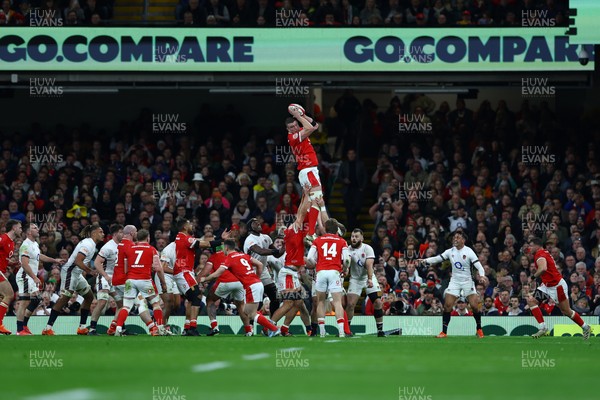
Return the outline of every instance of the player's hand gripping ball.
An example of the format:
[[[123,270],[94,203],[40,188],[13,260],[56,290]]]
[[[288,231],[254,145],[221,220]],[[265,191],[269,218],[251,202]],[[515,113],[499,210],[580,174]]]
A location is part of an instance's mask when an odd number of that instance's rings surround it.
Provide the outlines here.
[[[303,107],[298,104],[293,103],[288,106],[288,111],[291,115],[295,116],[296,112],[297,113],[301,116],[305,115],[305,111]]]

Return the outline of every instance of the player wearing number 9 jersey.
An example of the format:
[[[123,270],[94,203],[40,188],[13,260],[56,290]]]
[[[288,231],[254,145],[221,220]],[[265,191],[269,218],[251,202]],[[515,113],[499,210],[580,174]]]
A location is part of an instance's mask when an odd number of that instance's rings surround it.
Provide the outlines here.
[[[473,310],[473,315],[476,322],[476,334],[481,339],[484,335],[481,326],[481,311],[479,297],[476,291],[473,279],[472,270],[475,267],[479,276],[479,281],[485,285],[485,272],[475,252],[469,247],[465,245],[466,235],[462,230],[458,230],[453,233],[452,239],[453,241],[453,247],[444,251],[441,255],[417,260],[419,262],[423,262],[427,265],[438,263],[446,260],[450,261],[452,268],[452,276],[450,280],[449,285],[445,292],[444,300],[443,323],[443,331],[436,337],[441,338],[447,337],[447,331],[451,316],[452,309],[457,299],[462,296],[466,297]]]
[[[226,258],[221,266],[213,273],[207,276],[201,278],[201,282],[208,282],[218,278],[228,269],[243,285],[246,293],[246,303],[244,310],[248,316],[249,320],[256,322],[270,330],[272,337],[279,334],[277,327],[266,318],[257,312],[259,303],[263,300],[264,288],[262,283],[259,277],[262,271],[263,265],[261,262],[245,254],[235,250],[236,246],[235,242],[231,240],[225,240],[224,245],[223,252]],[[245,326],[246,336],[252,336],[252,324]],[[253,268],[256,267],[256,272]]]
[[[318,303],[317,310],[317,317],[321,337],[325,337],[325,301],[327,297],[327,292],[331,293],[334,308],[340,337],[345,337],[344,330],[344,311],[342,305],[342,286],[343,278],[340,274],[340,271],[346,273],[350,262],[350,258],[346,241],[336,234],[338,231],[339,225],[336,219],[328,219],[325,223],[325,228],[326,234],[315,239],[310,249],[307,259],[311,263],[316,266],[317,274],[315,286],[316,286]]]

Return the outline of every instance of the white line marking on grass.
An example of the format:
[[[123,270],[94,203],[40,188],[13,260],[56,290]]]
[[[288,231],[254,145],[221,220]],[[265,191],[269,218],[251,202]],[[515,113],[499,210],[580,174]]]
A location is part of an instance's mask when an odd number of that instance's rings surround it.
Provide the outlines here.
[[[89,389],[71,389],[73,390],[68,390],[54,393],[41,395],[37,396],[27,397],[26,400],[89,400],[100,397],[93,390]]]
[[[216,361],[218,362],[214,362],[205,364],[198,364],[192,367],[192,371],[195,372],[209,372],[217,370],[226,368],[230,366],[230,362]]]
[[[267,353],[256,353],[258,354],[242,355],[242,359],[247,360],[257,360],[267,358],[271,356]]]
[[[341,342],[341,340],[326,340],[323,342],[328,343],[332,343]]]
[[[288,348],[278,349],[283,352],[288,352],[299,351],[305,349],[302,347],[289,347],[291,348]]]

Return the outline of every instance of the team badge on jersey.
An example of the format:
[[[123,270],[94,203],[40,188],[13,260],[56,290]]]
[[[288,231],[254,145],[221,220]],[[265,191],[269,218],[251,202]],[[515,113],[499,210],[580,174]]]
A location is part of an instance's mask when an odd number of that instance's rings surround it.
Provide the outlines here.
[[[298,138],[298,134],[296,132],[294,135],[293,133],[293,138],[296,139]]]

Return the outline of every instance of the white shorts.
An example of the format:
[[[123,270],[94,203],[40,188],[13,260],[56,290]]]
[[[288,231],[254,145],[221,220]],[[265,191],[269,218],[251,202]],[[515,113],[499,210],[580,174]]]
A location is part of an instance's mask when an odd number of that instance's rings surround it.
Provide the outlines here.
[[[367,287],[367,279],[362,280],[351,278],[349,280],[348,294],[354,294],[359,296],[362,294],[362,290],[366,288],[366,294],[368,295],[372,293],[376,293],[381,291],[378,281],[375,278],[373,281],[373,286],[370,288]]]
[[[315,287],[317,292],[321,292],[340,293],[343,291],[342,282],[343,281],[340,276],[340,272],[336,270],[322,270],[317,272]]]
[[[554,302],[559,303],[563,300],[568,299],[568,295],[569,291],[565,280],[561,279],[557,285],[550,287],[542,284],[536,289],[544,293],[554,300]]]
[[[244,288],[240,281],[235,282],[217,282],[213,287],[214,294],[218,297],[223,298],[227,298],[229,295],[235,301],[244,301],[245,297],[245,293]]]
[[[310,168],[305,168],[299,171],[299,181],[302,187],[309,185],[311,188],[321,186],[319,171],[317,167],[308,167]]]
[[[284,266],[279,272],[277,282],[277,288],[278,292],[282,292],[292,290],[296,290],[301,287],[301,284],[298,276],[298,272]]]
[[[125,288],[125,285],[118,285],[112,287],[114,293],[113,296],[114,300],[118,302],[123,300]]]
[[[164,277],[166,285],[167,285],[166,290],[162,287],[158,274],[155,274],[154,281],[156,286],[158,290],[158,294],[166,294],[164,293],[173,294],[180,294],[179,290],[175,282],[173,274],[164,273]]]
[[[264,288],[262,282],[257,282],[245,288],[246,302],[249,304],[254,303],[258,303],[262,302],[264,295]]]
[[[67,269],[61,269],[61,285],[60,289],[62,294],[68,293],[77,292],[80,294],[86,294],[90,289],[88,282],[84,278],[81,273],[75,271],[75,269],[69,273]]]
[[[145,298],[150,298],[156,296],[157,292],[154,283],[151,279],[127,279],[125,286],[125,298],[133,299],[137,297],[138,293],[142,295]]]
[[[102,290],[107,290],[110,292],[114,291],[112,285],[109,285],[107,280],[101,275],[98,275],[96,281],[96,291],[99,292]],[[112,275],[111,278],[112,280]]]
[[[39,292],[39,289],[32,278],[28,275],[24,273],[18,273],[16,280],[19,295],[33,294]]]
[[[458,298],[462,296],[466,298],[473,294],[477,294],[474,283],[471,279],[470,283],[469,281],[458,282],[451,279],[445,293],[452,295]]]
[[[183,294],[187,293],[188,290],[198,284],[192,271],[187,271],[187,270],[179,273],[173,277],[175,283],[180,293]]]

